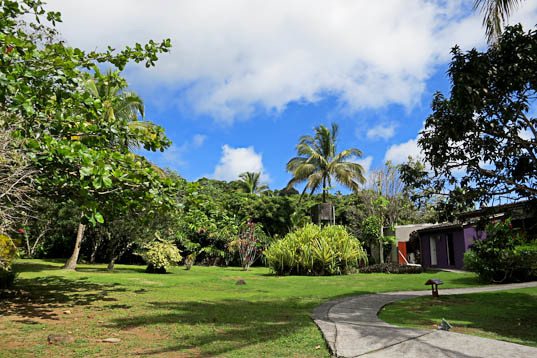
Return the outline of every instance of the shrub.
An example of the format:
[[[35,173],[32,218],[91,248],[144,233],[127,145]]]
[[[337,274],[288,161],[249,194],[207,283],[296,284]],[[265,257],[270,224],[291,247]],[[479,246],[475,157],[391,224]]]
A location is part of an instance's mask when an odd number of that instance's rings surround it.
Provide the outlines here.
[[[524,242],[524,238],[517,229],[513,229],[509,218],[508,220],[488,224],[486,227],[487,238],[484,240],[475,240],[471,247],[471,251],[466,253],[464,257],[464,263],[465,267],[477,273],[483,281],[498,283],[518,281],[527,281],[537,278],[537,242],[532,242],[528,243]]]
[[[422,273],[424,269],[420,266],[415,266],[403,265],[391,263],[382,263],[380,264],[376,264],[368,266],[362,267],[359,270],[360,273],[381,273],[402,274],[409,274]]]
[[[272,244],[264,253],[270,268],[278,274],[332,275],[337,274],[354,273],[359,264],[367,264],[367,256],[360,242],[349,234],[343,226],[327,226],[323,227],[313,224],[307,224],[306,226],[288,234],[282,239]]]
[[[12,264],[14,260],[18,255],[17,247],[15,243],[11,238],[6,235],[0,234],[0,289],[6,289],[11,287],[17,275],[17,274],[12,271]]]
[[[10,268],[9,270],[4,269],[0,269],[0,290],[8,289],[13,285],[14,281],[17,276],[17,273],[13,272]]]
[[[140,255],[148,265],[146,271],[153,273],[165,273],[170,267],[175,265],[181,261],[182,257],[179,250],[174,243],[162,239],[156,234],[156,239],[150,243],[144,246],[145,251]]]

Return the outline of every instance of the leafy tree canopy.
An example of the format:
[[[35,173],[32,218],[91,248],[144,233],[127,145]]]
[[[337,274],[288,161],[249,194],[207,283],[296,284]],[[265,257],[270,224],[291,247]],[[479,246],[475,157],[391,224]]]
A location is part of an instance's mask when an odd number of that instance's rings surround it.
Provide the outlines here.
[[[418,143],[424,154],[426,164],[433,172],[428,175],[426,166],[407,165],[403,168],[403,177],[410,186],[427,188],[426,195],[444,195],[443,208],[446,213],[472,207],[475,202],[488,203],[492,199],[503,196],[512,199],[537,198],[537,120],[534,116],[535,102],[537,95],[537,31],[524,32],[521,25],[506,28],[496,45],[481,53],[474,49],[464,54],[457,46],[452,50],[453,56],[449,71],[452,87],[449,99],[439,92],[435,94],[432,105],[433,113],[428,117]]]
[[[129,117],[108,115],[123,98],[110,96],[105,101],[86,87],[89,76],[93,76],[98,83],[107,82],[110,88],[124,88],[126,84],[117,71],[103,75],[99,72],[98,64],[110,63],[121,71],[129,61],[144,62],[147,67],[153,66],[159,53],[170,51],[170,39],[158,44],[152,41],[143,46],[138,44],[118,52],[109,47],[105,52],[85,52],[77,48],[69,47],[59,40],[37,45],[34,37],[22,30],[18,24],[21,19],[33,16],[38,23],[47,19],[53,25],[61,20],[59,12],[45,12],[41,0],[27,0],[13,1],[7,0],[0,3],[0,83],[0,111],[6,113],[6,125],[13,128],[14,136],[23,139],[25,151],[39,171],[36,178],[40,191],[50,197],[74,201],[90,223],[104,222],[102,206],[114,203],[125,208],[138,203],[142,200],[149,200],[157,204],[173,204],[169,194],[174,184],[162,178],[143,157],[136,156],[129,151],[128,143],[138,143],[147,150],[164,150],[171,142],[164,136],[162,127],[153,126],[148,130],[133,130],[129,128]]]

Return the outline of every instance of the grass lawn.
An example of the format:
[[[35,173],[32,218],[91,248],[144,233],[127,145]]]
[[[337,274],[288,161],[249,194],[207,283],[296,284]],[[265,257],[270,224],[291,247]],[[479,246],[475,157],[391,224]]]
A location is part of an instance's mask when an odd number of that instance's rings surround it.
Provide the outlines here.
[[[447,296],[442,296],[438,298],[424,297],[397,302],[387,306],[379,314],[380,318],[392,324],[396,325],[426,329],[435,329],[444,317],[453,327],[451,331],[537,347],[537,288],[525,288],[525,289]]]
[[[309,313],[320,303],[345,296],[399,290],[429,289],[423,283],[434,276],[445,282],[444,287],[468,287],[480,285],[475,275],[445,272],[401,275],[377,274],[361,274],[331,277],[277,276],[271,275],[268,269],[255,267],[246,273],[239,268],[194,267],[189,272],[179,267],[164,275],[144,273],[144,266],[118,266],[115,272],[106,271],[105,265],[79,265],[77,273],[60,270],[63,261],[46,260],[19,260],[15,268],[21,273],[16,284],[16,294],[5,294],[0,299],[0,357],[46,356],[51,357],[129,357],[328,357],[329,353],[319,330],[309,317]],[[75,337],[75,342],[62,345],[47,345],[48,334],[69,334]],[[102,338],[121,338],[120,343],[102,343]],[[239,278],[245,280],[246,285],[234,285]]]

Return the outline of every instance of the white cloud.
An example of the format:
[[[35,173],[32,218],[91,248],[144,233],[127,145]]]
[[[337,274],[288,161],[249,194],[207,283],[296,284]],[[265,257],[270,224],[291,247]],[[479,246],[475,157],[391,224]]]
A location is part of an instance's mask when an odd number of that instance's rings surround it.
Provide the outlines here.
[[[262,161],[262,154],[257,154],[252,146],[245,148],[232,148],[226,144],[222,148],[222,156],[217,166],[216,166],[213,174],[208,176],[215,179],[229,181],[238,179],[239,174],[249,171],[250,172],[261,172],[260,180],[264,183],[270,182],[270,177],[265,171]]]
[[[481,15],[471,10],[471,4],[462,0],[385,0],[381,1],[351,0],[312,2],[308,0],[235,0],[231,1],[209,0],[186,1],[170,0],[151,1],[135,0],[94,0],[90,1],[48,0],[48,8],[62,11],[65,18],[59,29],[70,44],[92,50],[109,44],[117,48],[137,42],[170,37],[174,46],[171,54],[161,56],[156,69],[146,70],[143,66],[131,67],[130,81],[149,87],[167,88],[181,95],[169,101],[169,105],[190,106],[200,114],[208,114],[229,124],[238,118],[245,118],[258,110],[281,111],[292,101],[315,102],[328,95],[337,95],[344,109],[352,111],[365,108],[378,108],[394,102],[409,107],[419,103],[427,79],[435,72],[435,66],[450,59],[449,49],[458,42],[464,49],[484,43]],[[530,26],[534,25],[536,2],[532,0],[521,8],[520,15]]]
[[[378,125],[374,127],[369,129],[366,134],[367,137],[372,140],[376,140],[380,139],[387,140],[394,136],[395,132],[395,127],[397,127],[393,124],[389,124],[391,125],[384,126],[382,125]]]
[[[207,138],[207,136],[205,135],[198,134],[194,135],[192,142],[192,146],[197,148],[198,147],[202,146]]]
[[[403,143],[397,144],[390,146],[385,155],[384,161],[390,161],[394,164],[400,164],[408,161],[409,156],[413,157],[414,159],[418,159],[423,157],[420,149],[417,143],[417,138],[415,138]]]
[[[169,166],[173,168],[184,166],[188,164],[184,157],[187,152],[192,149],[201,147],[207,138],[206,135],[199,134],[195,134],[192,139],[185,142],[181,145],[177,145],[173,144],[160,155],[158,161],[158,165]]]
[[[372,156],[367,156],[369,157],[361,158],[351,158],[350,161],[361,165],[364,169],[364,175],[366,178],[368,174],[367,174],[370,170],[373,158]]]

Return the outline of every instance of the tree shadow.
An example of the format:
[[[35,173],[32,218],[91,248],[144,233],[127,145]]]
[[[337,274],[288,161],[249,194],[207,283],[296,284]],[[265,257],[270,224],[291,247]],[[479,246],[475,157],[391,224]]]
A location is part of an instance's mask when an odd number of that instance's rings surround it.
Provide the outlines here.
[[[16,272],[38,272],[56,270],[62,269],[56,264],[61,262],[58,260],[46,260],[50,262],[15,262],[13,265],[13,270]]]
[[[195,334],[186,334],[174,344],[160,348],[147,349],[141,355],[149,355],[170,354],[192,350],[201,351],[203,356],[216,357],[252,345],[268,343],[290,335],[305,328],[312,329],[317,329],[308,315],[319,303],[296,298],[255,301],[248,301],[237,299],[229,299],[217,301],[156,302],[149,302],[151,309],[144,314],[114,319],[108,328],[124,330],[133,328],[167,324],[185,325],[191,327],[204,327],[197,330]]]
[[[482,280],[477,276],[472,276],[474,277],[466,277],[450,278],[449,282],[453,284],[461,285],[474,286],[477,284],[486,285],[491,283],[486,282]]]
[[[442,296],[437,298],[429,297],[417,298],[415,302],[412,300],[406,301],[406,307],[400,307],[401,315],[407,318],[404,323],[418,325],[424,327],[433,327],[440,323],[443,317],[454,326],[452,331],[465,334],[475,334],[480,332],[486,332],[496,339],[500,337],[505,337],[515,342],[524,341],[526,345],[537,346],[537,295],[519,292],[499,291],[497,292],[475,293],[466,295]],[[459,325],[455,322],[465,322]]]
[[[91,304],[96,301],[117,301],[117,299],[108,296],[112,293],[128,291],[126,289],[117,284],[102,285],[88,282],[87,278],[69,279],[57,276],[50,276],[30,279],[16,279],[13,290],[5,291],[0,293],[0,317],[4,316],[18,316],[28,318],[36,318],[56,320],[59,319],[53,308],[59,308],[56,306],[86,306]]]

